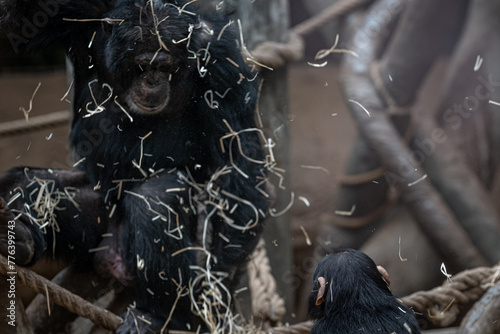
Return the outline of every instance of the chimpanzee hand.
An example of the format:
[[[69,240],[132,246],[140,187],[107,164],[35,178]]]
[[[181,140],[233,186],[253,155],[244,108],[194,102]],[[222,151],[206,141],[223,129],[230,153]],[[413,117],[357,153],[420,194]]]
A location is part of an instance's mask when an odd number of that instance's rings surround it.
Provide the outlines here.
[[[36,245],[31,232],[27,226],[19,219],[16,220],[13,212],[8,207],[4,199],[0,197],[0,254],[7,256],[9,255],[14,257],[16,264],[25,265],[31,263],[35,254],[35,249]]]

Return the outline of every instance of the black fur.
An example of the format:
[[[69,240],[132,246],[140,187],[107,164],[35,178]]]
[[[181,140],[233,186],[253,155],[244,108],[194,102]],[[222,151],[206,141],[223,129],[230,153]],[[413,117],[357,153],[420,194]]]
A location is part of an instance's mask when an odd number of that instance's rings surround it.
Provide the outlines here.
[[[64,0],[43,0],[36,3],[24,1],[0,1],[1,23],[15,49],[38,49],[56,42],[64,46],[74,67],[74,113],[70,138],[71,147],[84,183],[75,182],[70,172],[56,171],[54,175],[42,170],[30,170],[35,176],[38,172],[60,184],[76,186],[84,196],[80,211],[70,207],[58,216],[58,224],[65,227],[56,235],[58,248],[76,242],[85,233],[87,243],[79,242],[77,255],[56,248],[56,254],[78,263],[83,257],[89,262],[88,249],[98,246],[101,241],[102,227],[94,228],[97,220],[110,231],[121,236],[102,241],[101,245],[110,246],[110,252],[98,254],[97,266],[101,265],[116,253],[123,259],[127,274],[135,277],[137,310],[155,317],[160,325],[166,319],[177,295],[177,287],[170,278],[180,281],[178,267],[185,285],[193,274],[189,266],[195,263],[196,252],[187,251],[175,257],[170,256],[176,251],[200,243],[196,238],[196,223],[215,208],[209,201],[205,210],[194,212],[188,203],[192,189],[185,179],[201,184],[207,183],[213,174],[225,168],[229,171],[215,180],[211,188],[227,199],[226,208],[240,204],[234,212],[225,214],[237,225],[242,226],[259,218],[259,224],[248,230],[233,229],[216,214],[212,215],[211,250],[216,260],[211,270],[229,273],[228,285],[232,288],[237,281],[239,269],[255,246],[263,227],[263,217],[236,198],[250,202],[263,213],[268,209],[268,201],[257,188],[263,177],[263,165],[254,160],[263,160],[264,155],[257,132],[243,132],[238,140],[220,139],[232,131],[255,128],[254,115],[257,98],[257,82],[241,56],[236,36],[230,27],[220,34],[228,20],[198,12],[193,3],[183,8],[187,1],[103,0],[70,1]],[[186,297],[179,301],[169,327],[183,328],[190,320],[190,304]],[[0,195],[6,198],[15,186],[27,187],[28,181],[21,169],[9,172],[16,175],[17,182],[8,182],[9,175],[0,180]],[[176,239],[164,233],[166,226],[157,216],[167,217],[174,212],[178,216],[183,238]],[[29,227],[36,246],[35,254],[26,264],[34,264],[45,248],[40,231],[25,218],[20,218],[20,222]],[[36,33],[26,35],[26,24],[42,12],[47,13],[48,22],[37,21]],[[118,332],[133,332],[133,322],[126,322]],[[43,235],[49,251],[52,232]],[[229,238],[231,245],[242,246],[227,248],[228,244],[219,234]],[[115,214],[109,219],[109,209],[116,205]],[[167,272],[168,281],[158,276],[160,272]],[[144,266],[137,267],[140,259],[144,259]],[[47,11],[47,3],[52,5],[53,11]],[[165,191],[177,187],[176,193]],[[23,205],[14,204],[19,211]]]
[[[311,318],[316,321],[310,334],[388,333],[406,334],[411,333],[420,333],[419,327],[412,311],[398,302],[392,294],[373,260],[365,254],[359,251],[351,249],[340,249],[326,256],[318,265],[313,277],[313,289],[309,298],[309,310]],[[318,277],[324,277],[326,281],[326,293],[325,301],[319,305],[315,305],[319,288]]]

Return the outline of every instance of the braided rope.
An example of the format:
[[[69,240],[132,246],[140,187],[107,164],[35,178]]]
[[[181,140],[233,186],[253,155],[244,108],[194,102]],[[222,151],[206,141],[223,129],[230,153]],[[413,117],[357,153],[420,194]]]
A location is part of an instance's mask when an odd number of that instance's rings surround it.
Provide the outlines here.
[[[464,271],[454,276],[451,282],[447,281],[443,285],[428,291],[420,291],[406,297],[402,298],[402,303],[409,307],[421,312],[432,309],[437,311],[442,310],[441,314],[433,315],[430,319],[442,324],[454,322],[459,313],[458,307],[449,308],[450,304],[467,305],[475,302],[481,298],[488,289],[500,281],[500,265],[492,267],[481,267]],[[29,287],[41,294],[48,292],[49,298],[59,305],[81,316],[89,319],[105,329],[114,330],[123,322],[121,318],[88,302],[31,271],[21,267],[11,266],[5,257],[0,255],[0,274],[9,275],[14,271],[20,283]],[[313,322],[309,321],[290,326],[277,327],[260,333],[285,334],[299,334],[308,333],[312,327]],[[253,259],[257,263],[265,263],[262,272],[269,272],[268,264],[259,250]],[[169,331],[173,334],[186,334],[191,333],[183,331]],[[277,309],[279,309],[281,301],[279,300]],[[275,283],[272,283],[268,286],[273,287]],[[267,305],[273,305],[270,301]],[[265,307],[269,311],[269,306]]]
[[[422,312],[427,310],[430,320],[436,324],[443,327],[454,322],[460,313],[460,309],[456,305],[469,305],[475,302],[481,298],[487,290],[500,280],[500,265],[492,267],[480,267],[473,269],[464,271],[452,277],[451,281],[446,281],[443,285],[428,291],[420,291],[403,298],[402,299],[403,304],[415,310]]]
[[[40,130],[56,126],[63,125],[68,123],[71,117],[69,111],[59,111],[48,114],[29,118],[29,122],[24,119],[12,121],[3,123],[0,123],[0,139],[6,137],[23,134],[29,132]]]
[[[294,325],[279,327],[274,328],[268,331],[268,333],[275,334],[308,334],[312,328],[314,323],[311,321],[308,321]]]
[[[304,46],[303,37],[323,26],[327,23],[336,18],[342,16],[363,5],[370,4],[374,0],[342,0],[335,3],[317,15],[311,18],[306,20],[292,28],[289,34],[288,42],[284,43],[272,42],[264,42],[260,44],[251,52],[253,60],[272,68],[284,66],[288,62],[293,62],[301,60],[304,54]]]
[[[271,268],[263,239],[261,239],[255,250],[247,267],[250,289],[252,293],[252,310],[254,316],[264,320],[278,321],[282,319],[286,312],[285,302],[276,291],[276,282],[271,272]]]
[[[321,13],[295,26],[292,30],[292,32],[302,36],[306,35],[319,28],[330,21],[340,16],[342,16],[361,6],[370,4],[374,0],[342,0],[337,2],[325,10]]]
[[[284,43],[266,41],[259,44],[251,51],[251,55],[247,56],[259,63],[271,68],[278,68],[283,66],[288,62],[294,62],[299,61],[303,58],[304,52],[304,41],[300,35],[291,31],[289,34],[288,42]]]
[[[90,303],[82,298],[55,284],[43,277],[27,269],[10,264],[5,257],[0,255],[0,274],[11,276],[15,275],[16,279],[22,284],[28,286],[38,293],[44,295],[47,293],[50,300],[76,314],[89,319],[99,326],[109,330],[115,330],[122,323],[122,319],[112,313],[98,307]]]

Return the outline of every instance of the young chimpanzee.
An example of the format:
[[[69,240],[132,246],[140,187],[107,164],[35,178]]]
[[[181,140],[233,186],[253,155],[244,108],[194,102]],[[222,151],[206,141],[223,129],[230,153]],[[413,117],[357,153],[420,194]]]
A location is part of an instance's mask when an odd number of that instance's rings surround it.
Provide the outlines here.
[[[46,249],[59,258],[64,257],[85,270],[92,266],[123,281],[133,276],[136,295],[136,310],[119,329],[117,333],[134,333],[148,329],[157,330],[168,320],[168,329],[192,327],[190,294],[196,296],[204,287],[191,284],[199,264],[222,277],[230,290],[237,281],[241,267],[254,248],[262,231],[262,222],[269,206],[266,185],[266,160],[261,138],[254,121],[258,82],[241,55],[239,41],[230,21],[198,10],[195,1],[177,0],[41,0],[2,0],[0,4],[1,27],[16,51],[35,50],[55,43],[64,45],[74,69],[74,108],[70,141],[76,167],[71,171],[38,169],[22,167],[10,170],[0,181],[0,196],[4,199],[0,208],[0,252],[8,256],[14,250],[7,245],[9,230],[16,233],[16,263],[24,265],[33,265]]]
[[[378,333],[391,334],[420,333],[420,329],[412,311],[398,302],[389,289],[389,275],[383,267],[375,265],[372,259],[362,252],[351,249],[340,249],[326,256],[318,265],[314,273],[313,288],[309,298],[309,310],[311,318],[316,321],[310,334],[321,334]]]

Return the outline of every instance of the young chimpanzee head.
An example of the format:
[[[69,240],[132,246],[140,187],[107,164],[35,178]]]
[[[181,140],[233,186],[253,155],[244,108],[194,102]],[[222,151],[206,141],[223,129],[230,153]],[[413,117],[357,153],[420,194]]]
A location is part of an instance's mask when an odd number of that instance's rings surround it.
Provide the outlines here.
[[[364,302],[372,298],[370,295],[373,290],[379,291],[387,295],[392,296],[389,286],[390,282],[388,272],[382,267],[376,265],[372,259],[362,252],[351,249],[340,249],[328,255],[319,263],[314,273],[313,289],[310,295],[309,302],[309,308],[312,318],[316,319],[322,316],[327,312],[337,309],[342,309],[348,303]]]
[[[189,100],[194,84],[189,78],[197,70],[197,58],[208,46],[213,34],[208,24],[200,19],[198,15],[191,12],[193,5],[187,5],[185,1],[119,0],[111,11],[106,14],[102,28],[107,36],[104,52],[107,76],[113,84],[113,88],[118,98],[130,111],[141,114],[151,114],[175,112],[186,104],[180,106],[174,102]]]
[[[314,274],[313,289],[309,298],[309,310],[311,318],[317,320],[311,332],[313,334],[340,333],[344,334],[361,332],[368,333],[419,333],[419,328],[413,312],[398,302],[389,289],[390,282],[388,274],[383,267],[377,266],[370,257],[359,251],[351,249],[340,249],[326,256],[319,264]]]

